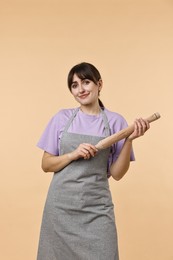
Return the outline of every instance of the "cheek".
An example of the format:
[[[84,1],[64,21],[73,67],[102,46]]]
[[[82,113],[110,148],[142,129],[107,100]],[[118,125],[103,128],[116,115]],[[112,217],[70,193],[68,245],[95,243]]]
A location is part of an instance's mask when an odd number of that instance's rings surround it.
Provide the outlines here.
[[[71,93],[74,97],[76,95],[76,91],[73,89],[72,88]]]
[[[97,96],[99,95],[99,90],[97,89],[94,90],[94,95]]]
[[[78,99],[78,95],[77,92],[73,91],[72,94],[73,98],[77,100]]]

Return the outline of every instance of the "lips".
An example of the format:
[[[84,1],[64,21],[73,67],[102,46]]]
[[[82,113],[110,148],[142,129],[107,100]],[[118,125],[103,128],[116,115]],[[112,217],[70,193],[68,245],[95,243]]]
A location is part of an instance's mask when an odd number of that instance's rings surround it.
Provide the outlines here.
[[[84,98],[88,97],[89,93],[81,95],[78,97],[81,99],[86,99]]]

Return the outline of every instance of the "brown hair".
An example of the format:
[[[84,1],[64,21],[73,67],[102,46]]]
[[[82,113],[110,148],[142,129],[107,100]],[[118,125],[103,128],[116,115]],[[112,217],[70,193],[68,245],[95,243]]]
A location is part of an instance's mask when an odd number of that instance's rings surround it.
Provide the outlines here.
[[[69,90],[71,91],[71,86],[73,81],[73,77],[75,73],[81,80],[86,79],[88,79],[92,81],[96,84],[101,78],[101,76],[99,72],[95,66],[89,63],[83,62],[78,64],[73,67],[72,68],[69,72],[67,80]],[[104,106],[100,99],[99,100],[99,104],[102,109],[104,109]]]

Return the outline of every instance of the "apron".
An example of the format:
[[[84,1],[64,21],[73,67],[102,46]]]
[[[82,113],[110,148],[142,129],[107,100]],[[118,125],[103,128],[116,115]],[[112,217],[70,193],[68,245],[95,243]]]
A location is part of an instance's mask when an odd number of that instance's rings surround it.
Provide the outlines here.
[[[117,235],[115,223],[114,210],[107,175],[107,164],[110,148],[99,151],[97,155],[88,160],[80,159],[72,162],[53,176],[48,193],[43,214],[37,260],[119,260],[118,254]],[[60,147],[60,154],[70,153],[82,143],[89,143],[96,145],[103,137],[78,134],[67,132],[78,111],[77,109],[65,127],[61,140]],[[102,110],[103,122],[105,126],[105,136],[110,136],[110,131],[106,115]]]

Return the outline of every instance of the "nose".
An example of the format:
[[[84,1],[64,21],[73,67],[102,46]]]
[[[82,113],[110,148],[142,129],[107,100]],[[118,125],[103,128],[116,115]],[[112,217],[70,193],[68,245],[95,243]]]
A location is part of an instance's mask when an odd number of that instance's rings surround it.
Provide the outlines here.
[[[80,93],[84,92],[83,84],[81,84],[83,83],[79,84],[78,88]]]

